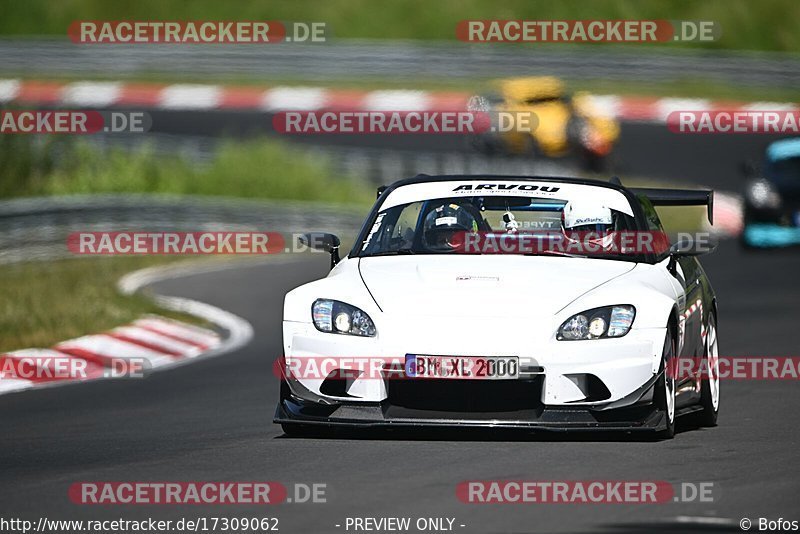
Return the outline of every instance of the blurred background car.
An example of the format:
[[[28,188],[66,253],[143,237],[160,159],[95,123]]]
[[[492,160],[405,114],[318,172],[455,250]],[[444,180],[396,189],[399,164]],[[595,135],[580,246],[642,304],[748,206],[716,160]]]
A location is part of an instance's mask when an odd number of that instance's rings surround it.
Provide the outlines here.
[[[571,154],[578,157],[586,169],[601,171],[619,136],[620,130],[618,122],[612,118],[601,114],[592,105],[589,93],[582,91],[571,95],[566,89],[565,83],[559,78],[552,76],[537,76],[502,79],[496,82],[496,92],[479,98],[483,111],[509,113],[512,120],[527,112],[532,115],[531,128],[510,126],[506,129],[495,128],[477,135],[473,140],[474,146],[485,153],[524,154],[548,157],[561,157]]]
[[[744,173],[749,179],[745,188],[743,218],[744,227],[740,242],[747,248],[759,248],[782,247],[800,244],[800,136],[772,142],[766,149],[763,165],[759,168],[751,163],[744,164]]]

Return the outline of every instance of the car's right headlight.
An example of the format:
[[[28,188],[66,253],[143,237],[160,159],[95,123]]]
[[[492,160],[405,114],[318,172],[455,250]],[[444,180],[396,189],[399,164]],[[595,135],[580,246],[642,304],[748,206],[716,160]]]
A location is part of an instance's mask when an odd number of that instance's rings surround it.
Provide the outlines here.
[[[631,305],[616,305],[591,309],[574,315],[568,319],[558,328],[557,340],[584,340],[622,337],[628,333],[635,317],[635,308]]]
[[[372,320],[367,313],[354,306],[339,301],[328,299],[317,299],[312,306],[312,317],[314,325],[319,331],[331,333],[355,335],[365,337],[375,337],[376,329]]]

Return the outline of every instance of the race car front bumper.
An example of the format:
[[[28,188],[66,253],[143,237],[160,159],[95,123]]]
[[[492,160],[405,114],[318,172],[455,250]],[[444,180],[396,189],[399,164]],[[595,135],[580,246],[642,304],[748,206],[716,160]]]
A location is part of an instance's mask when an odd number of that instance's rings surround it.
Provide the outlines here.
[[[544,333],[538,334],[529,328],[514,335],[485,335],[480,331],[452,336],[445,332],[456,331],[454,327],[444,327],[440,320],[434,333],[409,337],[405,329],[382,324],[382,336],[378,338],[357,338],[353,336],[338,336],[317,331],[311,324],[284,322],[285,360],[290,372],[306,390],[334,402],[358,402],[378,404],[388,400],[390,388],[397,380],[386,380],[372,373],[358,373],[344,384],[331,383],[327,376],[349,369],[344,363],[350,359],[361,359],[387,366],[406,363],[409,355],[415,354],[466,357],[497,357],[510,356],[519,358],[520,378],[543,378],[538,388],[530,388],[526,394],[531,400],[547,406],[590,407],[600,402],[614,403],[630,397],[653,377],[660,367],[666,328],[632,329],[626,336],[616,339],[560,342]],[[484,328],[504,333],[510,329],[499,320],[497,325],[486,326],[488,321],[481,322]],[[310,362],[319,362],[320,373],[308,372]],[[343,365],[323,366],[326,361],[340,359]],[[500,381],[510,386],[516,380]],[[422,326],[407,329],[418,332]],[[473,382],[475,388],[487,387]]]
[[[273,422],[281,424],[298,423],[331,427],[368,428],[401,428],[415,427],[523,429],[557,431],[657,431],[666,428],[666,416],[653,402],[656,383],[661,374],[656,374],[641,387],[627,397],[616,402],[587,406],[547,406],[537,402],[531,402],[506,391],[502,398],[486,398],[481,395],[487,391],[473,392],[464,406],[458,407],[458,397],[440,396],[441,406],[432,405],[429,398],[414,398],[414,381],[404,382],[403,386],[411,386],[411,395],[390,393],[384,401],[371,403],[335,401],[317,396],[292,379],[282,379],[281,396]],[[541,378],[514,384],[518,390],[541,388]],[[436,381],[427,380],[423,388],[437,388]],[[461,383],[457,386],[465,388],[481,385]],[[502,387],[496,383],[483,385]],[[476,403],[474,399],[484,399]]]
[[[519,427],[552,429],[605,430],[658,429],[665,425],[663,415],[654,408],[653,392],[660,368],[666,328],[633,329],[623,338],[565,342],[528,329],[517,335],[486,336],[479,332],[459,332],[459,336],[435,335],[409,337],[404,330],[384,324],[381,338],[356,338],[319,332],[310,324],[284,322],[285,351],[280,402],[275,417],[275,422],[354,426],[440,426]],[[512,379],[488,380],[415,378],[401,372],[401,376],[359,372],[340,374],[348,357],[370,359],[375,354],[386,355],[376,360],[384,366],[407,362],[410,354],[489,356],[516,355],[519,362],[519,376]],[[327,368],[317,374],[309,373],[307,363],[329,359],[338,363],[341,356],[342,368]],[[510,331],[508,325],[496,324],[496,332]],[[442,328],[441,321],[436,326],[440,332],[457,331],[453,328]],[[420,333],[422,325],[409,329]]]

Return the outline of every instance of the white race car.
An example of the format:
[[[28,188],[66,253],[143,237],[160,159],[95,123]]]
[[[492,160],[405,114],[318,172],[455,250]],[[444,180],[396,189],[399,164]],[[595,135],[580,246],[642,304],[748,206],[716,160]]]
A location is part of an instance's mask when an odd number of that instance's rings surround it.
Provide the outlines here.
[[[285,295],[280,398],[275,417],[287,435],[309,435],[335,426],[358,427],[490,427],[559,430],[644,430],[673,437],[677,415],[693,413],[704,425],[715,426],[719,405],[716,297],[696,256],[714,249],[695,239],[669,245],[653,205],[707,205],[710,220],[714,193],[710,191],[625,188],[617,179],[607,182],[580,179],[502,176],[416,176],[379,189],[378,198],[348,256],[339,260],[339,238],[328,233],[307,234],[303,240],[313,248],[331,253],[332,270],[326,278],[302,285]]]

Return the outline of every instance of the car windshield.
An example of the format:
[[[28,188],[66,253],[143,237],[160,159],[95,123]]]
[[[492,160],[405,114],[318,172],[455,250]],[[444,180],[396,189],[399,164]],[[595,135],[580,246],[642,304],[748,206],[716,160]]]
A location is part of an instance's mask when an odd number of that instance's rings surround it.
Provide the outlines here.
[[[494,196],[448,197],[416,201],[393,206],[378,213],[367,239],[363,242],[359,257],[417,254],[497,254],[552,255],[576,257],[592,257],[641,261],[642,252],[634,250],[635,243],[620,244],[614,237],[624,234],[637,234],[635,221],[632,216],[585,199],[581,202],[549,197]]]
[[[769,161],[765,170],[768,178],[773,183],[781,190],[800,190],[800,157],[792,157]]]

